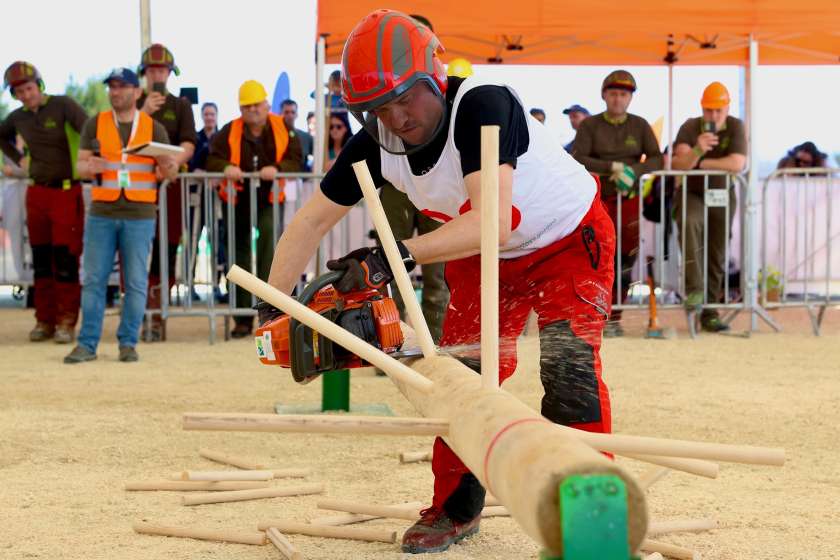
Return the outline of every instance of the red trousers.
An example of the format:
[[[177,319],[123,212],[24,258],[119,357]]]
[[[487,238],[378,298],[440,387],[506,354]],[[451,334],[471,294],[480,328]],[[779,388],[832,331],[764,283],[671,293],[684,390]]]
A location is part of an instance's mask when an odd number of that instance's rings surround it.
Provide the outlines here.
[[[609,313],[614,269],[615,234],[613,225],[600,199],[598,195],[576,231],[551,245],[519,258],[499,260],[500,362],[499,378],[502,382],[513,374],[517,363],[516,342],[523,329],[530,310],[534,309],[539,318],[540,338],[540,375],[545,391],[541,411],[542,415],[555,422],[597,432],[611,432],[611,415],[608,389],[601,379],[601,364],[599,353],[602,331]],[[446,278],[452,296],[443,327],[442,346],[479,343],[480,339],[480,255],[446,263]],[[437,438],[434,446],[432,468],[435,478],[433,505],[440,508],[455,491],[467,468],[441,438]]]
[[[81,185],[77,183],[67,189],[33,185],[28,187],[26,196],[27,223],[29,239],[33,255],[34,297],[36,321],[50,325],[60,325],[72,328],[77,323],[80,305],[79,260],[82,250],[85,211]]]

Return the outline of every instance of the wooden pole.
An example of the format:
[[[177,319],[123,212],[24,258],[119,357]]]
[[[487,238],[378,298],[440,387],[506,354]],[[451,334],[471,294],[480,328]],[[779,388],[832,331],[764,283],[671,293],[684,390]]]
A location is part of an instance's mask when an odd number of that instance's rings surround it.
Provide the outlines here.
[[[269,498],[286,497],[315,494],[319,494],[323,492],[324,488],[322,484],[301,484],[301,485],[289,487],[273,487],[261,489],[233,491],[227,492],[213,492],[184,496],[182,500],[183,505],[187,506],[220,503],[234,502]]]
[[[429,328],[416,297],[414,289],[402,259],[395,239],[366,162],[364,160],[351,164],[360,185],[372,220],[383,248],[412,326],[416,333],[418,343],[422,352],[425,357],[433,357],[437,352]]]
[[[396,531],[363,528],[337,527],[310,524],[278,519],[272,519],[259,523],[258,528],[264,530],[275,528],[282,533],[297,534],[319,537],[345,539],[373,542],[396,543]]]
[[[674,457],[666,457],[654,455],[645,455],[630,453],[621,453],[622,456],[663,467],[713,479],[717,478],[719,471],[719,465],[713,462],[696,459],[690,459]]]
[[[496,389],[499,385],[499,253],[499,136],[500,126],[481,126],[481,191],[480,198],[481,242],[480,246],[481,274],[481,373],[483,386]]]
[[[286,537],[275,528],[272,527],[266,530],[266,535],[270,541],[286,560],[302,560],[302,555],[291,543]]]
[[[254,413],[195,413],[189,412],[183,414],[183,426],[184,430],[241,431],[299,433],[345,433],[387,435],[411,435],[434,436],[448,433],[448,421],[434,418],[412,418],[344,415],[285,415]]]
[[[657,466],[653,466],[638,476],[638,482],[640,487],[645,490],[649,489],[654,484],[670,472],[669,468]]]
[[[320,517],[310,520],[310,523],[318,525],[340,526],[377,519],[382,519],[381,516],[368,515],[364,514],[342,513],[343,514]],[[415,509],[419,513],[424,504],[421,502],[405,502],[407,503],[396,504],[392,507],[398,507],[406,509]]]
[[[498,517],[510,517],[509,511],[504,506],[498,505],[496,506],[487,506],[482,509],[481,515],[483,518]]]
[[[648,531],[648,536],[654,536],[673,533],[690,532],[700,532],[713,530],[717,528],[717,522],[713,519],[706,518],[704,519],[670,520],[666,521],[652,521],[649,526]]]
[[[259,470],[247,471],[239,470],[237,471],[183,471],[173,475],[173,480],[192,481],[266,481],[274,478],[273,472],[269,470]]]
[[[405,464],[406,463],[410,463],[427,461],[431,461],[432,457],[432,451],[421,451],[419,452],[404,452],[400,453],[400,462]]]
[[[681,560],[699,560],[700,556],[692,550],[668,543],[646,539],[641,544],[641,550],[648,552],[657,552],[665,556]]]
[[[419,511],[414,508],[407,508],[400,506],[386,506],[360,503],[347,500],[331,499],[318,500],[316,506],[321,509],[339,511],[347,513],[364,514],[383,518],[398,519],[403,519],[413,521],[419,519]]]
[[[284,478],[305,478],[311,474],[311,469],[306,467],[302,468],[294,468],[274,469],[270,469],[273,474],[275,479]]]
[[[222,530],[191,527],[181,527],[161,525],[145,522],[138,522],[133,524],[133,530],[141,534],[190,538],[211,541],[242,544],[261,545],[266,544],[266,538],[264,533],[260,532]]]
[[[645,556],[644,560],[664,560],[664,558],[660,553],[656,552],[652,553],[652,554]]]
[[[235,264],[227,274],[227,279],[252,293],[325,336],[382,370],[393,379],[403,382],[424,393],[431,390],[431,382],[399,361],[393,358],[329,320],[266,283]]]
[[[250,460],[218,451],[205,448],[201,448],[198,454],[202,457],[212,461],[248,470],[263,470],[267,469],[267,465]]]
[[[162,480],[158,481],[137,481],[125,483],[125,491],[224,491],[267,488],[270,486],[268,482],[258,481],[225,481],[221,482],[205,481],[185,481]]]

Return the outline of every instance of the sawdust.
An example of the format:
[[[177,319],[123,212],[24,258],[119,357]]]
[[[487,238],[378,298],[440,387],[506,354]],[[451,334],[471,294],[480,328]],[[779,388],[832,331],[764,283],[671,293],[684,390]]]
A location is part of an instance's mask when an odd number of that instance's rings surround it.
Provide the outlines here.
[[[118,364],[113,334],[116,320],[110,316],[98,362],[66,367],[60,361],[69,348],[50,344],[35,345],[23,342],[32,320],[29,312],[3,309],[0,318],[0,558],[98,559],[145,560],[151,558],[263,560],[280,557],[273,548],[134,535],[131,523],[143,519],[165,523],[252,530],[261,518],[274,517],[306,520],[328,513],[315,509],[316,496],[185,507],[176,492],[123,492],[124,481],[165,477],[174,470],[217,468],[196,454],[200,446],[258,458],[270,458],[274,467],[312,466],[312,480],[325,482],[330,496],[379,504],[428,499],[432,480],[429,463],[400,465],[399,451],[427,449],[432,439],[364,436],[185,432],[180,429],[180,414],[185,411],[271,412],[275,402],[318,402],[320,385],[296,386],[287,372],[259,365],[249,340],[207,346],[204,321],[187,318],[170,322],[170,343],[139,346],[139,364]],[[781,315],[785,334],[758,334],[749,339],[705,335],[697,340],[651,341],[642,339],[644,318],[628,314],[628,338],[606,341],[603,352],[605,375],[611,388],[616,432],[785,447],[790,460],[784,468],[724,465],[717,481],[672,472],[649,491],[652,519],[714,517],[721,527],[713,532],[660,537],[715,559],[830,559],[840,555],[840,486],[836,429],[840,422],[840,312],[829,310],[822,338],[812,337],[803,310]],[[484,520],[480,535],[434,558],[460,559],[535,558],[537,549],[507,517]],[[291,536],[306,559],[404,559],[397,546]],[[352,397],[356,403],[387,402],[397,414],[411,415],[409,406],[388,381],[366,371],[353,374]],[[506,387],[534,407],[540,402],[536,344],[533,338],[520,342],[521,369]],[[403,530],[409,522],[374,521],[368,525]],[[665,315],[666,325],[682,326],[681,314]],[[646,467],[627,461],[628,467],[639,472]]]

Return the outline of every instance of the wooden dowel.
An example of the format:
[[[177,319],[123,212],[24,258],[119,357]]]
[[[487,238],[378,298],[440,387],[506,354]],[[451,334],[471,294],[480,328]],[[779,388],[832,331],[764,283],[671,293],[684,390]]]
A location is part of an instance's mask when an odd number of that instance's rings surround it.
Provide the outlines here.
[[[436,348],[427,323],[415,294],[415,291],[401,256],[386,214],[381,202],[365,159],[351,164],[364,196],[368,211],[386,255],[386,257],[412,326],[417,336],[417,341],[424,356],[428,358],[436,355]]]
[[[286,560],[302,560],[302,555],[280,531],[273,527],[266,530],[266,535],[270,541]]]
[[[205,448],[202,448],[198,451],[200,456],[212,461],[248,470],[266,470],[268,467],[264,464],[251,460],[218,451]]]
[[[426,461],[431,461],[432,457],[432,451],[422,451],[418,452],[404,452],[400,453],[400,463],[410,463]]]
[[[446,435],[448,431],[448,421],[434,418],[410,418],[371,416],[337,415],[287,415],[250,413],[196,413],[188,412],[183,415],[183,429],[188,430],[203,430],[314,433],[350,433],[380,435],[420,435],[427,436]]]
[[[673,457],[627,453],[622,453],[619,455],[655,465],[713,479],[717,478],[719,471],[719,465],[713,462],[697,459]]]
[[[689,549],[668,543],[646,539],[641,544],[641,550],[648,552],[657,552],[663,555],[680,560],[698,560],[700,555]]]
[[[236,265],[227,273],[227,279],[281,310],[380,369],[389,376],[426,394],[431,390],[432,382],[406,365],[388,355],[334,323]]]
[[[502,505],[500,501],[494,496],[488,493],[485,497],[485,501],[484,503],[485,507],[489,507]]]
[[[233,502],[269,498],[296,496],[322,493],[324,489],[323,484],[300,484],[302,485],[287,487],[274,487],[261,489],[224,492],[215,492],[191,495],[183,497],[183,505],[187,506],[207,504]]]
[[[364,504],[348,500],[330,499],[324,499],[317,502],[317,507],[323,509],[375,516],[377,517],[394,519],[417,520],[419,515],[417,510],[410,508],[406,508],[399,506],[388,506],[369,504]]]
[[[644,560],[664,560],[664,558],[660,553],[656,552],[652,553],[652,554],[645,556]]]
[[[226,491],[267,488],[271,485],[268,482],[260,481],[223,481],[219,482],[207,481],[156,480],[154,481],[141,481],[127,482],[125,485],[125,490],[130,491]]]
[[[785,453],[784,449],[739,445],[723,444],[627,435],[594,433],[567,427],[559,426],[564,430],[598,450],[623,455],[632,454],[701,459],[709,461],[716,461],[777,466],[784,465]]]
[[[263,532],[240,531],[187,527],[168,526],[145,522],[138,522],[133,524],[133,530],[141,534],[188,538],[212,541],[231,543],[259,545],[266,545],[266,536]]]
[[[270,469],[273,474],[275,479],[284,478],[305,478],[310,475],[312,471],[311,468],[304,467],[302,468],[292,468],[274,469]]]
[[[268,470],[254,470],[248,471],[244,470],[230,471],[193,471],[189,470],[173,474],[174,480],[193,481],[264,481],[273,479],[274,475],[272,471]]]
[[[659,480],[669,473],[669,468],[657,466],[652,466],[640,475],[637,479],[640,487],[644,490],[648,489]]]
[[[340,526],[377,519],[381,519],[383,517],[363,514],[343,513],[343,514],[320,517],[310,520],[310,523],[318,525]],[[417,511],[419,516],[419,512],[422,508],[424,504],[421,502],[405,502],[407,503],[394,504],[394,507],[399,507],[407,509],[413,509]]]
[[[717,528],[717,522],[713,519],[706,518],[704,519],[670,520],[664,521],[652,521],[649,525],[648,532],[648,536],[654,536],[673,533],[690,532],[700,532],[713,530]]]
[[[485,506],[481,513],[482,518],[499,517],[509,517],[510,515],[509,511],[503,506],[498,505],[494,506]]]
[[[499,136],[500,126],[481,126],[480,145],[481,152],[480,189],[480,292],[481,324],[480,329],[481,351],[481,380],[484,387],[499,388],[499,231]]]
[[[345,539],[375,542],[396,543],[396,531],[380,530],[376,529],[315,525],[280,519],[272,519],[259,523],[258,528],[264,530],[275,528],[282,533],[293,534],[298,534],[319,537]]]

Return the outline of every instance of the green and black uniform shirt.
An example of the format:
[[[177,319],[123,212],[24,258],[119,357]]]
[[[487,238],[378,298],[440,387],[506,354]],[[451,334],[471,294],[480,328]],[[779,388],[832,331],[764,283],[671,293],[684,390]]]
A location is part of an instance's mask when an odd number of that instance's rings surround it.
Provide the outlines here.
[[[6,157],[18,164],[25,155],[16,149],[15,137],[18,133],[24,140],[30,155],[29,175],[35,184],[58,187],[69,186],[69,182],[75,178],[75,164],[78,150],[79,134],[87,119],[87,115],[82,107],[70,97],[46,95],[38,111],[32,111],[24,107],[15,109],[0,126],[0,148]]]
[[[708,152],[701,156],[695,168],[699,168],[700,161],[704,159],[718,159],[733,154],[747,155],[747,139],[744,125],[742,121],[732,116],[727,116],[724,126],[715,133],[718,137],[718,145]],[[696,146],[698,137],[703,133],[704,120],[701,116],[687,120],[678,131],[674,145],[685,144],[692,148]],[[701,194],[703,193],[704,177],[687,177],[687,191]],[[709,188],[726,188],[726,176],[714,176],[709,178]]]
[[[125,193],[121,190],[120,197],[114,202],[92,201],[89,210],[90,215],[115,219],[155,219],[156,213],[156,205],[149,203],[130,201],[125,197]],[[82,129],[79,147],[83,150],[94,151],[93,142],[96,138],[98,115],[87,120]],[[152,141],[161,143],[169,144],[169,137],[163,125],[155,121],[153,125]],[[120,122],[118,128],[121,143],[125,147],[129,141],[133,122]]]
[[[629,113],[616,121],[603,112],[585,119],[581,124],[577,132],[571,154],[592,173],[599,175],[601,183],[601,192],[602,198],[616,195],[617,189],[616,184],[608,179],[612,173],[612,162],[620,162],[631,166],[637,178],[646,173],[662,169],[664,160],[654,133],[648,122],[641,117]]]
[[[300,172],[303,168],[303,153],[298,135],[289,133],[289,141],[281,161],[276,161],[276,149],[273,132],[269,120],[264,127],[260,138],[252,135],[247,125],[243,125],[243,134],[241,145],[240,169],[246,173],[257,171],[266,166],[275,166],[279,172]],[[222,129],[213,136],[207,161],[207,170],[211,172],[223,172],[226,166],[232,165],[229,141],[231,123],[227,123]],[[239,193],[237,207],[249,208],[250,193],[248,187]],[[266,193],[270,192],[272,181],[260,181],[260,191]],[[258,197],[257,207],[270,206],[268,195]],[[254,165],[254,156],[258,159],[256,169]]]
[[[169,143],[176,146],[184,142],[189,142],[196,146],[198,142],[192,107],[189,101],[175,96],[167,92],[164,103],[159,110],[149,116],[164,126],[169,139]],[[137,108],[141,109],[147,97],[145,92],[138,101]]]

